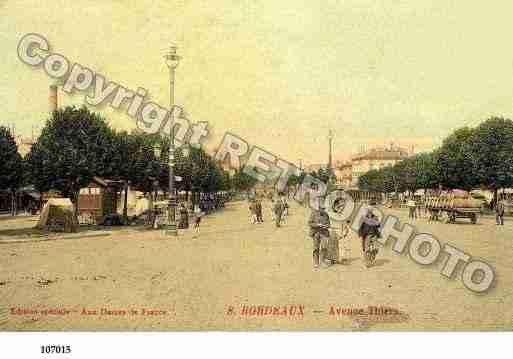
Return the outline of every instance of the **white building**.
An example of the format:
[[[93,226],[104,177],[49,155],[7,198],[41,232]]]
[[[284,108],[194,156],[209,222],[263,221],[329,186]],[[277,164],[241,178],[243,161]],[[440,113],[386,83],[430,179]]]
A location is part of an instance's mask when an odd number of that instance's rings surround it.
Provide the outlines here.
[[[336,184],[344,188],[348,188],[351,187],[352,181],[352,163],[351,161],[341,162],[343,161],[338,161],[337,163],[336,161],[334,168],[334,172],[336,179]]]
[[[410,150],[392,145],[390,147],[384,148],[374,148],[359,153],[353,156],[351,160],[352,167],[351,170],[351,186],[356,187],[360,176],[371,170],[376,170],[385,167],[394,165],[398,162],[407,158],[413,154],[413,146]]]

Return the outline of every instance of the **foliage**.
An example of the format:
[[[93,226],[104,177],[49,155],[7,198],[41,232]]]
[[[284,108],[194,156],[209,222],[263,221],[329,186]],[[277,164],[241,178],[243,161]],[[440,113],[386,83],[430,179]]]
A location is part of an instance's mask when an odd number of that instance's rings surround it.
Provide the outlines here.
[[[476,182],[485,187],[494,190],[501,188],[513,186],[513,121],[501,118],[492,118],[480,124],[474,131],[471,145],[472,149],[473,173]]]
[[[478,187],[484,187],[495,191],[499,188],[513,187],[513,121],[506,119],[495,117],[485,121],[475,128],[464,127],[456,130],[444,140],[441,146],[432,152],[419,154],[401,161],[390,167],[369,171],[359,178],[359,188],[363,190],[384,192],[388,193],[393,192],[415,191],[419,189],[433,189],[441,187],[449,189],[459,188],[469,190]]]
[[[89,184],[94,176],[104,176],[114,172],[116,162],[112,161],[114,149],[114,133],[103,118],[97,114],[91,112],[85,107],[78,109],[74,107],[65,107],[67,108],[55,111],[47,122],[38,140],[32,147],[27,157],[27,166],[33,183],[39,191],[57,190],[65,197],[69,197],[76,206],[79,190]]]
[[[23,163],[21,155],[19,154],[15,140],[9,131],[6,127],[0,126],[0,190],[8,190],[12,192],[16,191],[22,184],[23,176]]]

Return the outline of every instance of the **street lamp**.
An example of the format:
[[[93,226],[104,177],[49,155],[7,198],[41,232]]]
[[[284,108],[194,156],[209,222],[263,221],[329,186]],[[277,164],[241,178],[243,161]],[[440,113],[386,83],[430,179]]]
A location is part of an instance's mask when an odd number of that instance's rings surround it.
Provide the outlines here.
[[[176,206],[175,183],[174,173],[175,161],[174,130],[174,124],[170,122],[170,138],[169,161],[169,191],[168,214],[167,234],[175,236],[177,235],[176,217]],[[165,62],[169,69],[170,93],[170,111],[173,111],[174,103],[174,94],[175,70],[178,65],[180,58],[176,53],[176,46],[170,46],[169,51],[164,56]]]

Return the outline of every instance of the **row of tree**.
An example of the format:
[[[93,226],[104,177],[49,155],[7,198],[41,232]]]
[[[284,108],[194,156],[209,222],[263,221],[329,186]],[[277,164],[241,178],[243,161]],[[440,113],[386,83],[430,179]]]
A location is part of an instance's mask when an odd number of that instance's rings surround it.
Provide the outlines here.
[[[11,203],[10,207],[13,214],[14,214],[16,205],[15,204],[15,197],[16,191],[23,182],[24,166],[23,160],[17,149],[17,146],[15,140],[11,135],[9,130],[5,127],[0,126],[0,190],[8,194],[7,198],[9,198]]]
[[[14,139],[6,127],[0,127],[0,190],[8,191],[13,194],[24,185],[32,185],[41,193],[53,190],[72,200],[76,205],[80,189],[86,187],[96,176],[117,180],[138,190],[148,193],[155,189],[155,185],[168,192],[169,174],[169,138],[136,131],[130,133],[116,131],[109,126],[104,118],[98,114],[90,112],[87,108],[67,107],[54,112],[46,124],[37,140],[25,158],[20,156]],[[177,148],[175,155],[175,176],[181,177],[181,181],[176,182],[177,190],[193,194],[201,192],[206,193],[233,190],[247,190],[256,183],[238,170],[233,177],[202,148],[188,147]],[[153,149],[160,147],[160,155]]]
[[[370,171],[361,176],[358,184],[360,189],[387,193],[396,192],[414,192],[419,189],[453,189],[458,188],[468,190],[479,188],[492,190],[497,194],[497,189],[513,187],[513,122],[508,119],[494,117],[483,122],[475,128],[465,127],[458,129],[445,139],[440,147],[429,153],[422,153],[399,162],[393,166]]]

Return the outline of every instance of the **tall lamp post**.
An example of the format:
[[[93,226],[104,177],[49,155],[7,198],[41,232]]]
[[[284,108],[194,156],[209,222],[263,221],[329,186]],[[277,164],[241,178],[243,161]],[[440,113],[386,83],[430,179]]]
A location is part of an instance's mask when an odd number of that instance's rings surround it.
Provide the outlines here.
[[[174,171],[175,163],[174,124],[170,122],[170,138],[169,161],[169,192],[168,215],[167,234],[177,236],[176,215],[176,205],[175,182]],[[180,58],[176,53],[176,47],[171,45],[169,51],[164,56],[165,62],[169,69],[170,81],[170,110],[173,111],[174,103],[174,94],[175,70],[178,65]]]
[[[328,160],[328,164],[327,166],[330,171],[332,170],[332,146],[333,134],[332,130],[329,130],[328,139],[329,143]]]
[[[327,169],[328,167],[328,184],[332,182],[333,179],[332,176],[334,173],[333,169],[332,156],[332,149],[333,133],[331,129],[329,131],[328,137],[329,143],[328,162]]]

